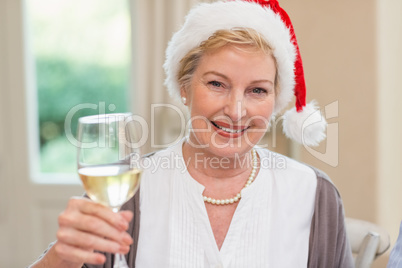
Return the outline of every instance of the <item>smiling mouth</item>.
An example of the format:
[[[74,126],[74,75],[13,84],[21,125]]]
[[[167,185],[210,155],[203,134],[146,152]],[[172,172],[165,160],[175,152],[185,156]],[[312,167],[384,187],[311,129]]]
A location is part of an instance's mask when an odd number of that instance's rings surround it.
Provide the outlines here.
[[[240,133],[246,131],[249,127],[233,129],[231,128],[227,128],[219,125],[213,121],[210,122],[215,126],[215,127],[228,133],[235,134]]]

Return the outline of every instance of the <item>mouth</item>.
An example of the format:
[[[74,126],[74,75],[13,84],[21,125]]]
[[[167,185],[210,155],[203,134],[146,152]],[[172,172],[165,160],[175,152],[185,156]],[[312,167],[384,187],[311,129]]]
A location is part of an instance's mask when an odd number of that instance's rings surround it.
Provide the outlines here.
[[[250,126],[246,127],[247,126],[231,126],[225,123],[216,121],[210,121],[214,127],[215,126],[218,129],[230,134],[238,134],[246,131]]]

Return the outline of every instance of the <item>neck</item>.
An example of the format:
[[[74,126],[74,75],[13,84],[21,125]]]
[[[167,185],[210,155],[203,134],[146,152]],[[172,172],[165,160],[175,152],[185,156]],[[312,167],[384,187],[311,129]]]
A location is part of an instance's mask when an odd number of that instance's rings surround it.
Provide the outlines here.
[[[243,174],[248,174],[252,168],[251,161],[252,157],[250,152],[243,154],[236,154],[233,156],[222,156],[214,154],[202,148],[195,148],[186,142],[183,146],[183,155],[184,159],[187,164],[188,170],[197,181],[199,176],[206,177],[213,179],[220,179],[224,180],[237,177],[243,177]]]
[[[188,171],[194,179],[204,186],[205,188],[203,195],[204,202],[214,205],[235,205],[241,198],[241,190],[251,185],[257,175],[258,169],[258,158],[254,150],[243,155],[230,158],[215,155],[211,155],[211,151],[204,151],[192,150],[191,146],[186,142],[183,147],[183,155],[184,159],[188,164]]]

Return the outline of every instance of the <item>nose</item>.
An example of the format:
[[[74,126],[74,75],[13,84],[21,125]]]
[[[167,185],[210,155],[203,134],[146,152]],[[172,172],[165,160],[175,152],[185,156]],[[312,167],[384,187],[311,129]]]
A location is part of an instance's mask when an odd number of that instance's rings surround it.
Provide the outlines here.
[[[246,114],[245,100],[244,99],[243,92],[230,92],[232,93],[228,95],[226,103],[224,109],[224,114],[229,117],[232,121],[233,122],[239,122]]]

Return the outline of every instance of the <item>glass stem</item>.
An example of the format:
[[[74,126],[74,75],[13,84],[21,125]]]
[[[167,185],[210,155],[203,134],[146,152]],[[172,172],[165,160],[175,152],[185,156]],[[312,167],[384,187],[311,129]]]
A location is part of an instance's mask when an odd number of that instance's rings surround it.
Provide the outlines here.
[[[125,259],[124,255],[117,253],[115,255],[113,268],[129,268]]]
[[[113,268],[129,268],[129,266],[128,266],[124,255],[119,253],[116,253],[114,256],[114,263]],[[113,207],[112,210],[114,213],[118,213],[120,209],[120,207]]]

